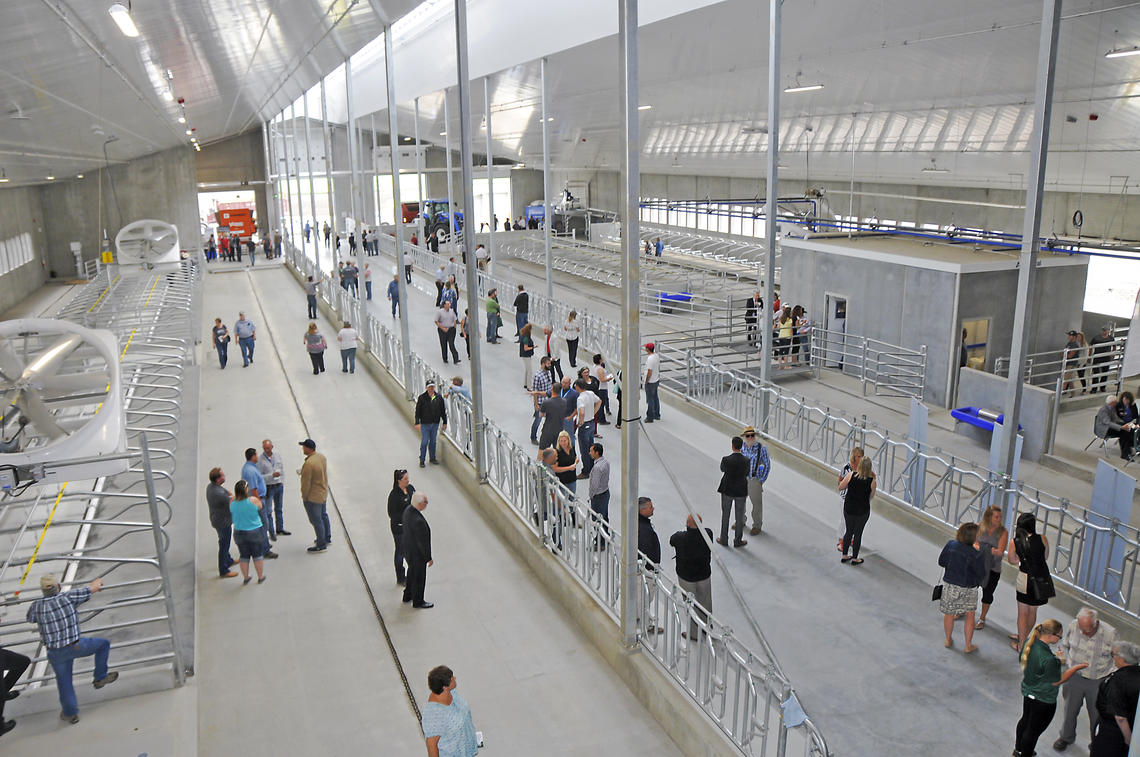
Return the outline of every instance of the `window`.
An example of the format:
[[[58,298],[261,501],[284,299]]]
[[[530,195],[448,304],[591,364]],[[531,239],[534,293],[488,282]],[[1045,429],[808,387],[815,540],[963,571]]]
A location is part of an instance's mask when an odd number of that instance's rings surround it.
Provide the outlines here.
[[[24,265],[34,261],[34,249],[30,233],[26,232],[17,236],[4,240],[0,240],[0,275],[6,274]]]

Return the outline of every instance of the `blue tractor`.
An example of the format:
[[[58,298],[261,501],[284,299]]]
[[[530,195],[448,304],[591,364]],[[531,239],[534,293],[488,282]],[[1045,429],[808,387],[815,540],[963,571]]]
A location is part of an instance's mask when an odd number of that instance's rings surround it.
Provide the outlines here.
[[[452,233],[458,234],[462,231],[464,220],[464,215],[462,211],[455,211],[453,219],[449,210],[449,204],[447,199],[426,200],[421,209],[425,233],[435,235],[440,243],[448,242]]]

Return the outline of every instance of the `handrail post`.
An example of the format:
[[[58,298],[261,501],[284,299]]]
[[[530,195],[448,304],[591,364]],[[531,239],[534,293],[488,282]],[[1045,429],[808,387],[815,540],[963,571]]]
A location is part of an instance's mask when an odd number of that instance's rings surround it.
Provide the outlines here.
[[[146,433],[140,433],[140,453],[148,504],[157,559],[163,583],[164,600],[171,637],[174,660],[174,671],[175,685],[179,687],[185,683],[184,655],[175,620],[175,607],[171,591],[170,578],[163,538],[163,530],[159,523],[159,516],[152,469],[149,456],[149,448]]]

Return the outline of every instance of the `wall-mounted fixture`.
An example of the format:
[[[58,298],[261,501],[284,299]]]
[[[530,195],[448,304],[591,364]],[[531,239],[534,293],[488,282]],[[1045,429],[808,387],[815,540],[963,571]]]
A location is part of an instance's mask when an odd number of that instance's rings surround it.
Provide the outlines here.
[[[139,32],[130,14],[130,9],[120,3],[115,3],[109,7],[108,11],[113,20],[124,35],[131,38],[138,38]]]

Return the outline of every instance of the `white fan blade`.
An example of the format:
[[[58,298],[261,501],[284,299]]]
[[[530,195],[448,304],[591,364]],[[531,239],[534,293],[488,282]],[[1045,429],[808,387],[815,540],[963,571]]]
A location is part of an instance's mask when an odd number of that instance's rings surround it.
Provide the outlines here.
[[[20,377],[24,369],[23,364],[13,351],[10,342],[3,339],[0,343],[0,371],[9,381],[13,381]]]
[[[55,396],[63,393],[78,392],[99,392],[106,391],[110,380],[107,371],[97,371],[88,373],[51,376],[35,382],[47,395]]]
[[[24,390],[14,404],[26,415],[39,432],[45,434],[51,438],[56,439],[64,436],[68,433],[57,423],[50,412],[39,397],[34,391]]]
[[[25,368],[21,377],[33,381],[53,375],[65,358],[82,343],[82,337],[75,334],[63,336]]]

